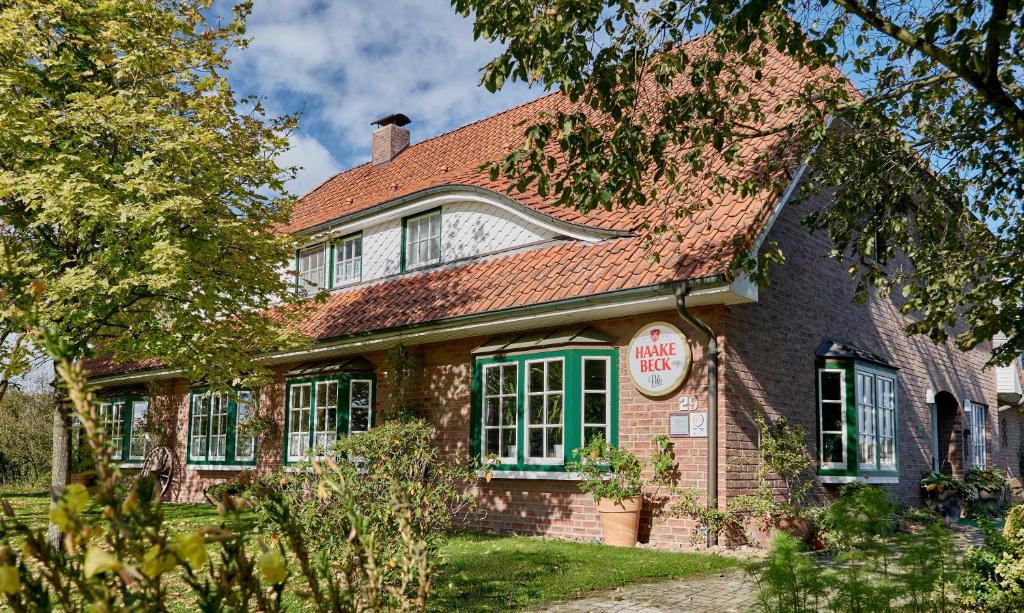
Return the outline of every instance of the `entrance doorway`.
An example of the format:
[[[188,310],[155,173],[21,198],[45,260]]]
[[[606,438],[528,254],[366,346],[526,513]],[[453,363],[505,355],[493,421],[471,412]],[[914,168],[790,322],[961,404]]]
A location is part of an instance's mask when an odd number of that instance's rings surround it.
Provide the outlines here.
[[[935,394],[935,400],[932,407],[933,465],[933,471],[952,476],[960,467],[960,456],[956,453],[957,429],[957,424],[959,417],[959,403],[953,395],[945,390]]]

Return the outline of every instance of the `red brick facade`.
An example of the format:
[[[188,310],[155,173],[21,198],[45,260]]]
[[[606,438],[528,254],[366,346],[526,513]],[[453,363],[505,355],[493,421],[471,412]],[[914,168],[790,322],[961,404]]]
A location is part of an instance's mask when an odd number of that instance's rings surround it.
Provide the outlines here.
[[[982,367],[989,356],[987,346],[964,354],[948,344],[934,345],[922,337],[908,338],[902,330],[905,322],[891,298],[873,295],[862,305],[854,300],[853,287],[844,266],[824,257],[829,247],[825,236],[810,236],[799,224],[800,210],[786,208],[771,232],[786,253],[787,261],[773,271],[771,286],[761,289],[757,303],[692,309],[717,332],[720,346],[719,493],[721,504],[734,495],[750,492],[756,483],[758,456],[753,411],[761,403],[770,416],[784,415],[808,428],[810,452],[817,454],[815,351],[824,339],[841,341],[878,354],[899,369],[898,407],[899,484],[886,485],[905,503],[918,503],[920,475],[931,467],[931,417],[926,391],[948,392],[958,401],[950,420],[950,442],[941,452],[957,472],[962,471],[961,408],[964,398],[989,405],[989,457],[998,464],[1013,461],[1009,453],[1019,445],[1020,424],[1009,426],[1006,446],[992,440],[997,424],[994,371]],[[706,365],[703,339],[672,310],[589,323],[612,336],[619,351],[619,445],[647,458],[653,436],[668,433],[669,415],[678,411],[681,396],[694,396],[706,407]],[[587,540],[601,538],[594,502],[570,480],[496,479],[477,488],[481,511],[466,520],[471,528]],[[472,350],[489,337],[480,336],[417,347],[424,360],[416,406],[438,429],[437,443],[452,453],[470,454]],[[659,320],[672,322],[689,336],[694,361],[686,383],[671,396],[655,399],[637,392],[628,375],[625,347],[642,324]],[[188,431],[188,389],[185,380],[162,381],[152,407],[174,426],[173,446],[184,464]],[[675,438],[674,449],[679,468],[680,485],[706,491],[707,438]],[[654,519],[647,507],[641,540],[664,546],[688,546],[694,529],[693,521]],[[187,469],[174,495],[178,501],[199,501],[206,487],[234,475],[231,471]],[[378,377],[376,411],[387,414],[391,393],[382,351],[362,355],[376,366]],[[274,383],[264,388],[262,401],[273,407],[280,424],[284,423],[284,373],[291,365],[280,365]],[[281,435],[258,448],[258,473],[282,468]],[[834,491],[829,485],[818,493]]]

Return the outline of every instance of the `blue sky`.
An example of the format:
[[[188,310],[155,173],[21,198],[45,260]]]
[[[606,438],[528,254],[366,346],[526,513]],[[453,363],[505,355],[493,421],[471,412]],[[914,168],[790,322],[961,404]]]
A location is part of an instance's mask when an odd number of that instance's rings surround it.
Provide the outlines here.
[[[401,112],[411,117],[412,142],[417,142],[543,94],[514,83],[498,94],[491,94],[478,85],[480,68],[498,52],[494,46],[473,39],[472,22],[455,14],[448,0],[328,1],[302,0],[256,0],[248,31],[252,39],[251,47],[234,54],[229,79],[239,95],[263,95],[268,110],[276,115],[301,111],[300,129],[292,136],[292,148],[281,158],[284,164],[304,167],[290,187],[293,193],[302,194],[337,172],[368,160],[373,120],[388,113]],[[231,3],[227,0],[214,8],[224,15]]]

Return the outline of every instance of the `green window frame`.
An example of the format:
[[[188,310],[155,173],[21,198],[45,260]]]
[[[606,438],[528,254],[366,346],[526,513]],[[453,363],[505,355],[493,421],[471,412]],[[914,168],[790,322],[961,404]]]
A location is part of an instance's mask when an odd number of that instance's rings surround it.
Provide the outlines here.
[[[244,389],[227,391],[195,390],[189,393],[189,416],[186,453],[186,465],[193,466],[256,465],[257,442],[253,436],[240,434],[240,425],[252,414],[255,403],[253,391]]]
[[[362,256],[363,248],[361,231],[342,237],[333,243],[331,258],[331,288],[338,287],[359,282],[362,278]]]
[[[400,256],[401,272],[422,268],[438,264],[442,261],[442,241],[443,231],[441,206],[402,219],[401,252]],[[430,220],[436,217],[436,235],[434,225]],[[426,234],[423,234],[423,224],[426,220]]]
[[[128,396],[103,399],[96,403],[98,422],[106,440],[110,446],[112,459],[119,463],[133,463],[143,461],[149,448],[149,440],[145,430],[145,422],[150,406],[149,400],[139,396]]]
[[[565,463],[573,461],[572,452],[594,436],[602,436],[613,445],[618,445],[618,351],[614,349],[566,349],[513,355],[482,357],[474,360],[472,380],[471,450],[474,456],[485,462],[492,453],[497,457],[495,470],[518,471],[563,472]]]
[[[344,373],[332,375],[291,379],[286,381],[285,398],[285,428],[283,462],[289,464],[306,461],[318,450],[332,447],[339,437],[369,431],[376,423],[376,375]]]
[[[859,480],[887,483],[899,482],[899,405],[899,377],[896,369],[854,359],[828,359],[819,361],[817,371],[818,476],[821,481],[838,483]]]

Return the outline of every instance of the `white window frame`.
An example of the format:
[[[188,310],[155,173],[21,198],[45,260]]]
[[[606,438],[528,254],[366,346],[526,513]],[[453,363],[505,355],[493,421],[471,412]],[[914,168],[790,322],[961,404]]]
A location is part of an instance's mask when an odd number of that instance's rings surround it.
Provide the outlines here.
[[[240,427],[245,420],[252,416],[252,409],[254,404],[252,391],[247,390],[242,390],[238,392],[235,415],[236,422],[235,427],[235,436],[234,457],[236,461],[252,461],[255,459],[256,442],[254,435],[244,435],[240,434]],[[242,456],[239,452],[242,440],[248,440],[250,443],[250,453]]]
[[[100,417],[101,429],[105,437],[109,437],[108,444],[110,445],[112,457],[118,460],[123,457],[124,447],[124,428],[125,410],[127,406],[127,402],[120,399],[101,403],[98,412]]]
[[[209,414],[209,441],[207,449],[207,461],[224,461],[227,457],[228,433],[229,398],[228,394],[221,392],[210,395]],[[214,449],[219,449],[220,453],[214,453]],[[215,434],[215,424],[217,425]]]
[[[337,442],[339,391],[339,382],[336,378],[315,381],[315,391],[313,403],[312,423],[313,439],[312,448],[322,454],[330,452]],[[329,390],[333,387],[334,391],[334,403],[321,404],[321,392],[329,402],[331,394]],[[317,428],[322,422],[325,426],[329,423],[333,424],[333,428]]]
[[[846,410],[847,406],[846,389],[846,369],[840,368],[824,367],[818,369],[818,415],[819,425],[818,458],[820,468],[827,470],[846,470],[849,451],[847,433],[847,419]],[[840,391],[841,431],[829,430],[824,429],[822,387],[822,373],[839,373],[840,379]],[[826,434],[831,435],[840,434],[842,443],[842,462],[824,462],[824,439]],[[826,402],[834,403],[834,399]]]
[[[968,400],[964,400],[964,418],[968,420],[970,439],[965,441],[964,449],[965,463],[968,469],[978,468],[984,470],[987,466],[987,440],[986,442],[988,406]]]
[[[518,400],[519,388],[519,364],[515,362],[498,362],[483,365],[483,373],[481,422],[482,426],[481,459],[485,460],[488,454],[495,453],[503,464],[514,464],[518,462],[519,419],[518,414],[520,409]],[[499,454],[503,432],[511,429],[515,442],[512,447],[517,453],[513,456],[503,456]],[[498,399],[499,413],[497,426],[488,426],[487,421],[487,401],[490,397]],[[499,372],[499,387],[497,395],[491,395],[487,393],[487,373],[490,368],[497,368]],[[510,425],[504,425],[504,398],[514,398],[515,421]],[[504,370],[509,368],[514,371],[515,391],[511,394],[505,394],[502,385],[504,378]],[[498,430],[499,448],[496,452],[487,448],[487,433],[491,430]]]
[[[566,373],[565,359],[561,356],[524,361],[524,368],[524,418],[523,455],[525,464],[542,465],[560,465],[564,463],[566,397],[565,389]],[[531,430],[539,429],[543,430],[543,440],[542,449],[547,449],[548,431],[556,427],[562,430],[562,443],[555,446],[563,448],[561,453],[552,458],[530,456],[530,436]],[[558,391],[547,390],[548,364],[555,362],[561,363],[562,369],[562,378],[561,387]],[[531,425],[530,412],[531,408],[530,398],[537,395],[542,395],[545,414],[543,423],[539,425]],[[547,423],[548,398],[559,394],[562,399],[561,421],[556,424]],[[536,364],[544,364],[544,390],[540,392],[534,392],[530,387],[530,368]]]
[[[204,461],[208,461],[209,451],[209,435],[210,427],[209,406],[207,403],[210,397],[209,393],[195,394],[192,397],[192,421],[190,425],[190,433],[188,453],[189,460]],[[195,444],[197,440],[202,440],[203,452],[200,456],[196,454]],[[205,428],[197,428],[197,423],[205,424]],[[202,432],[201,436],[196,433],[201,430]]]
[[[149,404],[148,400],[131,400],[131,416],[130,433],[128,451],[128,460],[141,460],[145,459],[150,444],[149,435],[141,428],[137,428],[140,421],[144,424],[147,418],[149,409]],[[135,443],[140,441],[142,449],[141,454],[135,454]],[[137,412],[137,408],[141,405],[142,407],[141,416]]]
[[[361,264],[362,254],[362,233],[340,239],[334,246],[334,280],[333,284],[335,287],[360,282],[362,275],[362,268]],[[351,249],[351,254],[347,253]]]
[[[442,244],[441,211],[435,210],[418,215],[406,218],[404,222],[405,233],[404,240],[405,270],[412,270],[440,263],[441,259]],[[431,241],[436,243],[436,257],[419,259],[417,247],[424,244],[428,253]],[[436,235],[431,230],[431,221],[436,217]],[[425,228],[427,234],[424,236],[419,233]]]
[[[328,263],[328,256],[327,243],[319,244],[299,249],[297,253],[297,282],[300,293],[308,294],[312,294],[326,287]],[[319,265],[311,268],[307,271],[303,271],[303,256],[316,254],[319,251]],[[317,275],[308,274],[308,273],[319,271]],[[320,280],[315,280],[316,275]]]
[[[611,444],[611,375],[611,359],[607,356],[582,356],[580,363],[581,390],[580,405],[581,436],[580,440],[582,445],[587,445],[586,432],[588,428],[604,427],[604,442]],[[586,386],[586,365],[587,361],[595,361],[604,362],[605,374],[605,390],[589,390]],[[605,398],[604,413],[604,424],[586,422],[586,401],[588,394],[593,395],[603,393]],[[563,399],[563,423],[564,421],[564,397]]]
[[[287,417],[288,435],[288,441],[287,459],[292,462],[305,460],[309,452],[311,428],[310,418],[313,408],[313,382],[288,384],[288,413]],[[308,389],[309,405],[297,407],[294,401],[295,391],[304,387]],[[302,426],[302,430],[297,431],[293,426],[296,422],[293,418],[295,412],[305,412],[305,419],[300,419],[296,421]],[[296,435],[302,435],[298,440]],[[296,440],[300,444],[295,444]]]
[[[373,381],[370,379],[352,379],[349,381],[348,426],[348,435],[368,432],[373,426]],[[352,425],[353,405],[353,392],[356,384],[365,384],[367,388],[367,403],[366,407],[367,415],[367,430],[353,430]]]
[[[875,373],[863,370],[855,369],[855,390],[858,438],[857,443],[857,450],[858,468],[877,471],[878,461],[877,377]],[[865,442],[870,444],[870,458],[863,457],[862,450]],[[866,390],[870,395],[866,402],[863,395]]]
[[[897,466],[897,422],[898,389],[896,377],[880,374],[876,374],[876,397],[877,433],[876,452],[879,470],[895,470]],[[886,440],[890,440],[892,445],[892,462],[883,461],[882,454],[882,443]],[[884,397],[883,389],[886,382],[891,386],[891,407],[883,406],[882,398]]]

